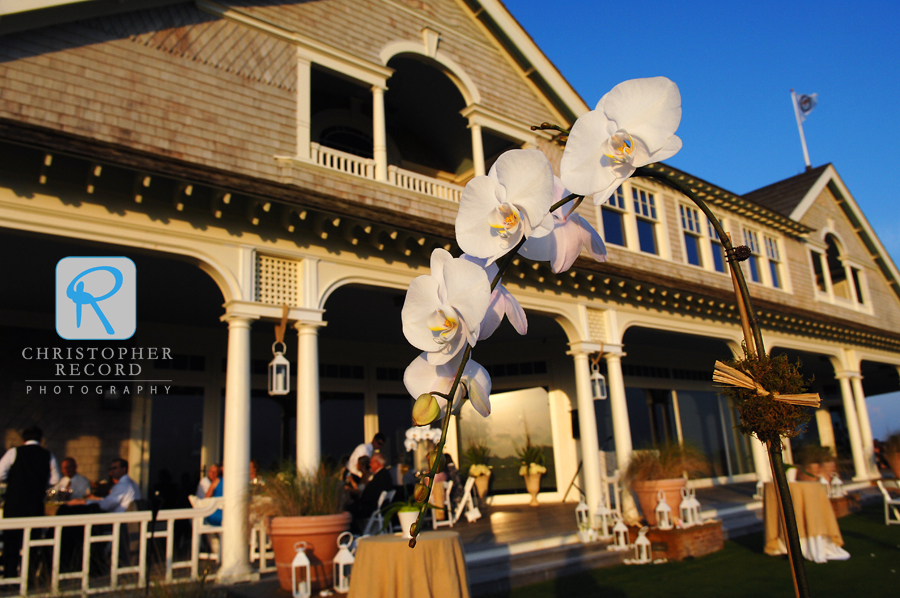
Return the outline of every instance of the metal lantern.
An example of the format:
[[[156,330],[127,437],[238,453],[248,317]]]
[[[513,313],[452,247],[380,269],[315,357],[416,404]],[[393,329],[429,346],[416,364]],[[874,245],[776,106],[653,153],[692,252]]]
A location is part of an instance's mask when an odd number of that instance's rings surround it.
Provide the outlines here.
[[[833,472],[831,478],[831,492],[830,496],[833,498],[840,498],[846,495],[844,488],[844,485],[837,472]]]
[[[333,560],[334,572],[334,591],[338,593],[345,594],[349,592],[350,586],[350,579],[351,569],[355,559],[349,548],[353,541],[353,535],[349,532],[344,532],[337,537],[337,545],[339,550]]]
[[[614,540],[614,550],[627,550],[629,547],[629,532],[627,527],[621,519],[617,517],[617,522],[613,528]]]
[[[577,526],[579,531],[586,531],[591,528],[589,512],[589,508],[582,497],[576,508],[576,518]]]
[[[821,484],[825,492],[826,496],[830,497],[832,496],[831,492],[831,488],[829,480],[822,475],[819,475],[818,478],[819,483]]]
[[[598,508],[594,514],[594,520],[599,531],[600,537],[605,539],[612,536],[612,528],[615,524],[615,516],[618,514],[607,506],[605,498],[601,498]]]
[[[652,561],[651,550],[651,544],[649,540],[646,536],[649,528],[645,526],[639,530],[638,535],[634,544],[634,550],[635,554],[634,563],[641,564],[649,563]]]
[[[696,497],[696,490],[693,488],[689,488],[689,499],[691,503],[691,507],[693,511],[693,518],[695,524],[701,524],[702,522],[701,506],[699,501]]]
[[[672,518],[672,510],[665,500],[665,493],[662,489],[657,492],[658,504],[655,510],[657,521],[657,526],[661,529],[672,529],[673,525]]]
[[[290,391],[290,362],[282,355],[286,350],[286,345],[282,342],[275,342],[272,347],[274,357],[268,366],[268,391],[269,395],[287,395]],[[282,346],[282,351],[278,351],[276,348],[280,343]]]
[[[594,400],[603,400],[607,399],[607,392],[606,379],[600,372],[598,363],[592,363],[590,377],[592,396]]]
[[[697,523],[691,498],[691,494],[688,488],[682,488],[681,493],[682,499],[679,506],[679,512],[682,522],[685,527],[691,526]]]
[[[294,546],[296,553],[291,565],[291,571],[292,593],[294,598],[310,598],[312,594],[312,586],[310,560],[306,554],[307,542],[296,542]]]

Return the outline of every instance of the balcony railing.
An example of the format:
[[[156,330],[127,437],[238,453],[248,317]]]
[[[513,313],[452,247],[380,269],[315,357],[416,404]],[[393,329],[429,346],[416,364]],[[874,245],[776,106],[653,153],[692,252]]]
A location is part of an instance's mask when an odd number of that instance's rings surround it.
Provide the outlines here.
[[[401,188],[455,203],[459,202],[463,187],[393,166],[388,166],[388,183]],[[323,146],[317,143],[310,143],[310,158],[314,163],[323,167],[370,180],[376,180],[375,172],[376,168],[374,159],[364,158],[345,152]]]

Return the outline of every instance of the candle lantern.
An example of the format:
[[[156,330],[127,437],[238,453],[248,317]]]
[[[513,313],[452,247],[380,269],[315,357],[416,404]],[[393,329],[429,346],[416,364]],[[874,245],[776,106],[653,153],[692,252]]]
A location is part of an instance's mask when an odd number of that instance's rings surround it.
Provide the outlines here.
[[[688,527],[693,525],[697,522],[694,517],[694,511],[690,492],[686,487],[681,489],[681,493],[682,499],[679,506],[679,511],[680,517],[684,526]]]
[[[613,528],[614,540],[613,550],[627,550],[629,547],[629,532],[627,527],[621,519],[618,517],[615,525]]]
[[[693,512],[693,519],[695,524],[702,524],[701,506],[699,501],[696,497],[696,490],[692,487],[689,491],[689,498]]]
[[[844,488],[844,485],[837,472],[833,472],[831,478],[831,485],[830,483],[831,492],[830,496],[833,498],[840,498],[846,495]]]
[[[831,497],[832,495],[832,491],[831,487],[830,482],[825,476],[819,474],[818,479],[819,483],[821,484],[825,492],[826,496]]]
[[[291,577],[293,598],[310,598],[312,594],[312,590],[310,560],[306,554],[307,543],[302,541],[295,543],[294,547],[296,554],[292,562],[291,569]]]
[[[652,561],[651,550],[651,544],[649,540],[646,536],[649,528],[645,526],[638,533],[638,535],[634,544],[635,558],[633,562],[639,564],[649,563]]]
[[[589,513],[589,508],[582,497],[576,508],[576,522],[579,531],[586,531],[591,528]]]
[[[670,529],[673,527],[672,518],[672,510],[665,500],[665,493],[662,489],[657,492],[658,504],[655,510],[657,521],[657,526],[661,529]]]
[[[612,536],[612,528],[615,524],[615,516],[618,514],[607,506],[605,498],[601,498],[598,508],[595,512],[594,519],[601,538],[605,539]]]
[[[591,363],[591,372],[590,377],[592,394],[593,400],[605,400],[607,397],[607,387],[605,377],[599,372],[599,363]]]
[[[286,345],[282,342],[274,342],[272,348],[274,359],[268,364],[268,391],[269,395],[287,395],[290,391],[290,362],[282,355],[286,350]],[[279,351],[276,348],[280,344],[283,350]]]
[[[338,593],[345,594],[349,592],[350,586],[350,579],[351,569],[355,559],[349,548],[353,540],[353,535],[349,532],[344,532],[337,537],[337,545],[339,550],[333,561],[334,571],[334,590]]]

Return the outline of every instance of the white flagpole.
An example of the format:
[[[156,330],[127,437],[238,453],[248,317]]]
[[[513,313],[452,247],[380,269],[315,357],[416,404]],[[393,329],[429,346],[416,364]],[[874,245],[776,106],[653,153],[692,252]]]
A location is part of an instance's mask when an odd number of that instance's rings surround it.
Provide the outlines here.
[[[800,115],[796,94],[792,88],[791,93],[792,101],[799,132],[801,142],[806,166],[807,170],[811,169],[811,165],[809,157]]]

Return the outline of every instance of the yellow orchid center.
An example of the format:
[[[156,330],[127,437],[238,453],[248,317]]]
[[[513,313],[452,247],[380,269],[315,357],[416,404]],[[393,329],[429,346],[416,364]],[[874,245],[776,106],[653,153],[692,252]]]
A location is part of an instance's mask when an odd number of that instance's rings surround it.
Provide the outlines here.
[[[618,130],[609,140],[609,153],[604,154],[612,161],[618,163],[625,163],[631,161],[635,146],[633,137],[624,130]]]
[[[493,210],[488,218],[490,226],[497,231],[498,236],[504,239],[509,237],[518,230],[521,220],[521,216],[518,209],[514,206],[507,203],[503,203]]]
[[[437,344],[442,345],[450,342],[455,335],[459,325],[458,321],[454,314],[447,314],[442,310],[436,310],[428,319],[427,324],[429,329],[434,332],[439,333],[433,338]]]

